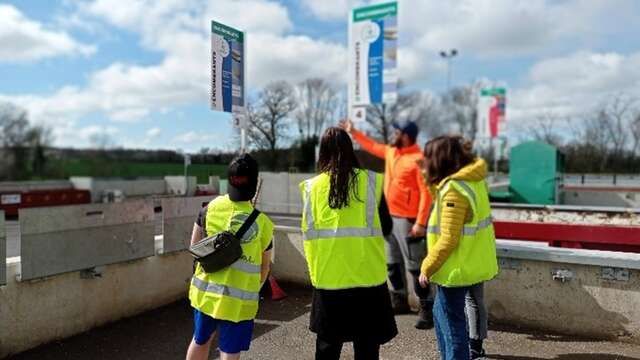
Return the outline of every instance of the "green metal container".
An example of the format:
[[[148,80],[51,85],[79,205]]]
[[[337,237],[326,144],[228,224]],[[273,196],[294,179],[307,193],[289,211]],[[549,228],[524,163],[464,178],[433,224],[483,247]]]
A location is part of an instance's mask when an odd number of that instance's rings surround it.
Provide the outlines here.
[[[510,170],[509,174],[511,195],[510,202],[517,203],[537,204],[550,205],[558,203],[559,188],[562,177],[561,175],[564,171],[564,155],[555,147],[546,143],[534,141],[520,144],[511,149],[510,158]]]

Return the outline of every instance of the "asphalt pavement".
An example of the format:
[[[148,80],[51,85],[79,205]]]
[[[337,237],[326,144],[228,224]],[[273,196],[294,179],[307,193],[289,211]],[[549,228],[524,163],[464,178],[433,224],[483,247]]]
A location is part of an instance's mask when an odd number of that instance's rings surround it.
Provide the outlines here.
[[[156,360],[183,359],[192,334],[191,310],[186,299],[149,312],[104,326],[70,338],[51,343],[11,357],[16,360],[91,359],[152,359]],[[543,359],[566,360],[640,360],[640,345],[584,339],[496,325],[492,324],[489,339],[486,343],[489,359],[508,360],[534,360]],[[311,294],[311,290],[281,284],[289,296],[281,301],[262,300],[250,351],[243,354],[242,359],[313,359],[315,338],[308,328]],[[439,359],[434,330],[418,330],[413,327],[415,314],[397,316],[400,335],[381,348],[381,359],[407,360],[420,359]],[[350,344],[345,344],[342,359],[354,359]],[[213,351],[210,358],[219,359],[217,352]]]

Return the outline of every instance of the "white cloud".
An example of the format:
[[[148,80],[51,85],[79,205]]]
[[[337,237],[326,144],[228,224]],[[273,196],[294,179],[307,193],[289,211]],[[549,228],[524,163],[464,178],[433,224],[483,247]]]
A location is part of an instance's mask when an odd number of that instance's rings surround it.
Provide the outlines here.
[[[154,139],[158,137],[159,137],[162,132],[161,128],[155,127],[150,129],[146,132],[146,137],[149,139]]]
[[[346,79],[347,53],[345,47],[337,44],[313,39],[306,36],[288,36],[282,37],[269,34],[255,34],[249,44],[248,52],[250,57],[257,60],[250,63],[248,78],[252,86],[262,86],[271,81],[284,79],[295,83],[310,77],[320,77],[335,83],[344,83]]]
[[[0,45],[0,62],[18,62],[33,61],[49,57],[64,55],[75,55],[77,54],[87,56],[93,54],[96,50],[95,46],[82,44],[73,39],[70,35],[64,32],[45,28],[42,24],[27,18],[17,9],[10,5],[0,5]]]
[[[253,30],[248,38],[248,82],[252,88],[260,87],[273,80],[288,80],[296,82],[311,76],[319,76],[343,82],[346,63],[346,51],[344,46],[312,39],[305,36],[283,35],[291,26],[287,9],[278,3],[262,0],[230,1],[211,3],[198,2],[186,4],[182,1],[167,1],[161,2],[140,0],[112,1],[98,0],[81,6],[80,13],[92,17],[100,17],[109,23],[139,33],[145,45],[163,51],[166,57],[156,65],[142,66],[120,63],[114,63],[89,75],[86,86],[80,87],[64,87],[49,96],[14,96],[5,98],[29,109],[31,118],[38,122],[54,125],[78,119],[95,112],[105,113],[112,121],[133,122],[146,118],[151,113],[172,107],[195,103],[206,103],[209,91],[209,78],[210,18],[216,18]],[[253,11],[241,11],[247,7]]]
[[[196,144],[207,143],[220,142],[220,136],[213,134],[209,134],[193,131],[189,131],[176,136],[172,140],[173,143],[178,144]]]
[[[302,0],[303,5],[309,9],[315,15],[324,20],[347,20],[349,12],[354,7],[365,3],[361,0]]]
[[[546,59],[535,64],[528,73],[528,81],[526,85],[513,90],[513,95],[508,97],[508,119],[516,124],[532,120],[540,113],[549,112],[561,116],[566,116],[580,119],[586,116],[598,106],[612,97],[622,94],[640,99],[640,52],[628,55],[624,55],[616,53],[600,53],[581,51],[566,56]]]
[[[632,0],[616,0],[609,2],[570,0],[560,2],[551,0],[462,0],[460,1],[425,1],[415,2],[401,1],[399,5],[399,25],[404,37],[416,49],[434,54],[441,49],[458,48],[463,56],[469,55],[481,58],[507,57],[512,58],[526,55],[541,56],[555,50],[582,45],[588,46],[596,43],[601,35],[621,32],[620,19],[631,24],[640,19],[638,4]]]
[[[294,34],[289,11],[282,3],[272,0],[200,0],[187,2],[180,0],[97,0],[77,4],[77,12],[70,16],[70,27],[113,26],[139,35],[142,46],[160,52],[164,56],[158,63],[144,66],[118,62],[87,75],[87,82],[80,86],[65,86],[49,95],[0,96],[0,100],[12,101],[28,109],[35,122],[50,124],[71,138],[76,136],[78,121],[89,114],[104,114],[114,121],[137,121],[178,106],[197,103],[206,104],[209,90],[210,20],[215,19],[248,31],[248,82],[254,89],[274,80],[299,81],[309,77],[322,77],[342,85],[346,82],[347,51],[344,44]],[[550,107],[569,113],[584,107],[585,102],[594,101],[594,93],[638,88],[638,55],[580,52],[574,49],[587,48],[598,35],[615,32],[619,25],[616,19],[633,19],[640,12],[632,11],[636,3],[628,0],[614,0],[614,4],[573,0],[559,2],[548,0],[512,1],[507,0],[462,0],[458,1],[401,1],[399,6],[401,38],[399,51],[400,77],[410,85],[424,84],[436,73],[439,77],[446,67],[436,54],[442,48],[458,47],[464,57],[486,58],[531,56],[541,60],[530,70],[526,85],[510,89],[509,112],[510,119],[524,119],[535,109]],[[360,1],[306,0],[303,5],[321,18],[345,22],[350,7]],[[175,143],[213,142],[211,135],[184,133],[172,139]],[[77,48],[66,53],[83,53],[68,35],[48,31],[68,38]],[[35,23],[38,30],[47,32],[39,24]]]

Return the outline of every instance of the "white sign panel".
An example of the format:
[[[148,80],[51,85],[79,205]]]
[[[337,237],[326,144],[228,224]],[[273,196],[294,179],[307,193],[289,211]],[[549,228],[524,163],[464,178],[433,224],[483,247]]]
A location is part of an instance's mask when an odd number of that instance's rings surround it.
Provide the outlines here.
[[[354,9],[350,17],[349,46],[349,95],[350,105],[355,107],[394,102],[397,97],[397,41],[398,37],[397,18],[397,2],[378,4]]]

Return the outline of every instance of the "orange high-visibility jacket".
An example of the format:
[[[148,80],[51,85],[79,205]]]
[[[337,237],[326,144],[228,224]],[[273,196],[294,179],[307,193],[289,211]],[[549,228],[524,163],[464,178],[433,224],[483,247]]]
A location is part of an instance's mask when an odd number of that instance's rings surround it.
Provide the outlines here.
[[[384,192],[391,216],[415,219],[417,223],[426,226],[428,214],[431,204],[431,198],[419,165],[423,158],[421,148],[416,144],[406,148],[401,148],[377,143],[358,130],[353,130],[351,134],[364,150],[375,156],[385,160],[385,177]]]

